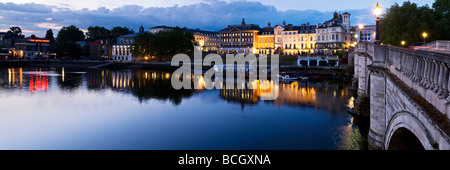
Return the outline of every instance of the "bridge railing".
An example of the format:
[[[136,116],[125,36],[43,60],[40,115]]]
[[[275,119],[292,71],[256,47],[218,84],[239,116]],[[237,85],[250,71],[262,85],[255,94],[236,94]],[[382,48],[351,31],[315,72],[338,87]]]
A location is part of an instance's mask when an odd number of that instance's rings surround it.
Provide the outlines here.
[[[369,55],[372,47],[373,53],[374,66],[380,66],[384,67],[421,95],[425,99],[448,117],[450,117],[450,54],[444,53],[437,51],[425,51],[399,47],[368,44],[366,50]]]
[[[370,57],[373,57],[374,53],[374,43],[368,42],[360,42],[357,46],[357,47],[356,51],[359,52],[366,53],[370,55]]]

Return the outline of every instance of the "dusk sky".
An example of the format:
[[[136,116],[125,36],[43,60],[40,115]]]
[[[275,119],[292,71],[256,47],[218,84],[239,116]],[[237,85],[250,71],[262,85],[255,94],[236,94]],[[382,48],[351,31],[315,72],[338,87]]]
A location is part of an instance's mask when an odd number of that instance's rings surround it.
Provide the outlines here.
[[[217,31],[229,25],[239,24],[243,17],[248,23],[259,24],[262,28],[270,21],[272,25],[281,24],[285,19],[287,23],[298,25],[308,22],[312,24],[321,23],[331,18],[334,11],[351,13],[351,24],[356,26],[360,23],[369,24],[374,24],[373,8],[376,4],[376,0],[345,0],[341,1],[331,0],[322,0],[318,1],[310,0],[249,0],[245,1],[229,0],[131,0],[127,1],[119,0],[13,0],[0,0],[0,31],[6,31],[12,26],[20,26],[26,36],[33,34],[37,36],[44,36],[46,30],[53,29],[55,36],[62,26],[74,25],[84,30],[91,26],[102,26],[109,28],[116,26],[125,26],[137,31],[141,23],[147,31],[150,27],[161,25],[176,26],[194,28],[199,28],[204,30]],[[384,10],[395,3],[402,4],[403,0],[378,0]],[[420,6],[427,4],[431,7],[435,0],[410,0]]]

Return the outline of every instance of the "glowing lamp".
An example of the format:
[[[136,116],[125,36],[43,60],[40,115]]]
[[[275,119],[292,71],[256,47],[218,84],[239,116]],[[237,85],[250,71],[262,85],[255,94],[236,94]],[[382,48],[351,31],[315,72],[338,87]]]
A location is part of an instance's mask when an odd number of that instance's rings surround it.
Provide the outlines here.
[[[377,4],[375,8],[374,9],[374,13],[377,18],[379,18],[382,12],[382,9],[379,5],[377,1]]]

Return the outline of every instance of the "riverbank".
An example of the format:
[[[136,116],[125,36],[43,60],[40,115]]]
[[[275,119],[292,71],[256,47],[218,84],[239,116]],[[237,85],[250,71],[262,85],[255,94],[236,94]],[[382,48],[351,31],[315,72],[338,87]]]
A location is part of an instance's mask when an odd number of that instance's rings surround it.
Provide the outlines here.
[[[177,67],[172,67],[169,62],[117,62],[103,61],[77,60],[73,61],[59,60],[8,60],[4,61],[0,61],[0,67],[60,67],[83,68],[95,68],[118,69],[141,69],[154,70],[169,71],[173,71],[177,69]],[[315,79],[342,78],[351,78],[353,75],[353,67],[304,67],[285,65],[281,65],[279,72],[294,72],[298,75],[311,77]]]

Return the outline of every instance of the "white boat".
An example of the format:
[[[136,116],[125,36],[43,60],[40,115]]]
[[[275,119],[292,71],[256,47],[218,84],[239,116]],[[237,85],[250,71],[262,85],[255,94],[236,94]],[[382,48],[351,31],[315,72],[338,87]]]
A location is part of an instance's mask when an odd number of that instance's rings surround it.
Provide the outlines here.
[[[286,80],[295,80],[298,78],[296,77],[291,77],[288,75],[284,75],[286,76],[280,76],[281,79]]]
[[[299,77],[301,81],[302,80],[308,80],[308,77]]]

